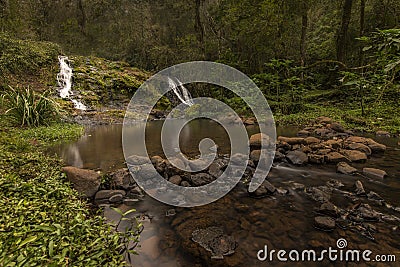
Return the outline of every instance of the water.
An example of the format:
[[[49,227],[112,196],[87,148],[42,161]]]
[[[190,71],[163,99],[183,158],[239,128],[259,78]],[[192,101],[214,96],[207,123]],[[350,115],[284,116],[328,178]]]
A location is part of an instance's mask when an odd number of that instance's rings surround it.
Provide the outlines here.
[[[86,110],[87,108],[85,105],[78,100],[74,99],[72,99],[73,95],[72,88],[72,81],[73,71],[69,64],[69,60],[68,57],[64,56],[59,56],[60,71],[57,75],[57,82],[60,89],[59,91],[60,95],[60,97],[66,99],[70,99],[73,103],[75,108],[81,110]]]
[[[395,254],[399,260],[400,241],[399,222],[370,222],[376,229],[373,234],[375,242],[361,235],[356,226],[345,230],[338,228],[331,232],[317,231],[312,225],[319,204],[306,195],[302,190],[292,190],[290,195],[280,195],[259,199],[249,198],[244,184],[239,184],[235,189],[223,198],[206,206],[191,208],[175,208],[175,216],[166,216],[167,211],[174,208],[163,204],[147,197],[135,206],[137,213],[150,216],[143,220],[144,230],[141,236],[141,246],[138,250],[140,255],[133,256],[133,266],[255,266],[280,265],[276,259],[271,263],[257,261],[257,252],[266,245],[271,249],[313,249],[320,251],[329,247],[336,248],[336,239],[343,238],[347,239],[349,249],[369,249],[375,254]],[[385,169],[389,176],[382,181],[373,181],[361,176],[352,176],[337,174],[334,165],[295,167],[285,164],[281,164],[273,168],[269,175],[269,181],[277,187],[290,188],[293,182],[300,183],[306,186],[321,186],[331,179],[337,179],[345,185],[343,190],[352,192],[355,180],[361,180],[367,192],[375,191],[394,207],[400,207],[400,178],[400,148],[397,144],[398,138],[376,138],[376,140],[387,145],[388,149],[384,155],[374,156],[363,164],[352,164],[359,169],[365,166]],[[84,136],[76,142],[55,147],[52,151],[63,157],[67,163],[78,167],[100,169],[105,172],[125,166],[121,146],[121,125],[89,127]],[[206,120],[194,120],[186,127],[180,137],[180,144],[184,153],[194,157],[198,152],[198,141],[206,137],[213,139],[218,146],[218,153],[229,153],[229,142],[223,129],[216,124]],[[197,244],[190,240],[191,234],[196,228],[205,228],[211,226],[221,226],[227,234],[234,236],[238,244],[235,254],[226,257],[222,260],[210,260],[210,254]],[[346,209],[358,203],[368,203],[376,210],[383,213],[400,217],[400,212],[362,198],[352,201],[340,192],[332,192],[331,201],[340,208]],[[160,139],[160,131],[163,121],[156,121],[147,123],[148,152],[152,155],[162,154]],[[278,135],[294,136],[298,129],[290,127],[277,129]],[[115,220],[119,217],[112,209],[105,209],[105,215],[111,220]],[[335,264],[326,261],[317,264],[307,263],[312,266],[343,266],[340,262]],[[249,134],[258,132],[257,126],[247,127]],[[126,210],[130,207],[121,205],[121,209]],[[384,266],[396,266],[396,264],[388,264]]]

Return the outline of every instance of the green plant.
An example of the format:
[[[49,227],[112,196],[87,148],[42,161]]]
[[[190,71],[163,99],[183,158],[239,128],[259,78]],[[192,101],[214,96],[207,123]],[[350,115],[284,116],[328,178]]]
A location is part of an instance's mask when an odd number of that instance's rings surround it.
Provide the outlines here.
[[[3,93],[1,97],[1,104],[5,109],[5,113],[13,122],[22,126],[39,126],[47,123],[57,118],[60,113],[58,104],[53,100],[49,98],[49,91],[47,91],[42,94],[38,94],[28,87],[24,89],[15,89],[9,86],[9,90]]]

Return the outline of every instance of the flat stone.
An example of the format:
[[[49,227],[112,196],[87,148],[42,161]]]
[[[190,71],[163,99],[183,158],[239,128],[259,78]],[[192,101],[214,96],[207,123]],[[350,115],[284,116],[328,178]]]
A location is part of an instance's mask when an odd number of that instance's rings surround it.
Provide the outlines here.
[[[317,144],[321,142],[321,140],[315,137],[309,136],[310,137],[306,137],[304,140],[306,144]]]
[[[340,123],[334,122],[330,124],[330,128],[335,131],[340,133],[344,133],[345,129],[344,128]]]
[[[342,150],[343,155],[347,158],[352,162],[365,162],[367,159],[367,155],[364,153],[360,151],[356,150]]]
[[[332,203],[330,202],[326,202],[322,204],[319,209],[318,212],[328,216],[336,218],[340,216],[338,208]]]
[[[111,203],[115,203],[122,202],[123,198],[123,195],[121,194],[116,194],[112,196],[107,200]]]
[[[325,161],[331,163],[338,163],[342,161],[348,161],[348,159],[343,155],[337,152],[329,152],[325,157]]]
[[[139,253],[146,255],[150,258],[150,259],[155,260],[159,257],[161,252],[158,246],[160,241],[159,237],[155,236],[153,236],[149,238],[142,241],[141,243],[141,247]]]
[[[337,165],[337,171],[338,173],[347,174],[353,174],[357,172],[357,169],[349,165],[348,163],[344,162],[339,162]]]
[[[387,175],[386,171],[374,168],[363,168],[363,174],[371,178],[375,178],[382,179],[386,177]]]
[[[109,199],[113,196],[116,195],[120,195],[125,196],[126,194],[127,193],[123,190],[101,190],[96,193],[95,198],[96,200],[105,199]]]
[[[368,156],[372,154],[372,152],[370,148],[368,146],[361,143],[352,143],[348,145],[348,148],[352,150],[356,150],[364,153]]]
[[[139,199],[124,199],[123,202],[126,206],[134,206],[138,203],[136,202],[139,202]]]
[[[300,130],[297,134],[297,136],[303,136],[301,137],[309,136],[311,133],[309,131],[305,130]]]
[[[298,151],[290,151],[286,156],[289,161],[293,164],[298,165],[300,165],[304,164],[308,162],[308,157],[304,152]]]
[[[290,145],[301,144],[305,144],[305,139],[301,137],[289,137],[279,136],[277,140],[279,141],[288,143]]]
[[[315,227],[322,230],[331,230],[335,229],[335,220],[330,217],[324,216],[317,216],[319,217],[315,217],[314,220]]]

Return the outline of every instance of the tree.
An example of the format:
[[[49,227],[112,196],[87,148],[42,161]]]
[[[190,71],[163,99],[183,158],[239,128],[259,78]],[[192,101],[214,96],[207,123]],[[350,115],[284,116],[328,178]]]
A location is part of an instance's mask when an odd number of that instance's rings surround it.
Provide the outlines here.
[[[342,16],[340,28],[337,37],[337,44],[336,48],[337,58],[338,61],[343,62],[345,61],[346,51],[347,35],[349,24],[351,19],[351,15],[352,7],[353,0],[345,0],[342,10]]]

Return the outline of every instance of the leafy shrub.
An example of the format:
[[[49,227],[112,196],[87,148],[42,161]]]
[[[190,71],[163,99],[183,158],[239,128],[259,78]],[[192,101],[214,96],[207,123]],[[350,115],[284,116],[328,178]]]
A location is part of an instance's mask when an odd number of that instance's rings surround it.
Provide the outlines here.
[[[1,97],[1,103],[5,110],[5,114],[14,122],[22,126],[37,126],[45,124],[59,116],[58,104],[53,100],[48,97],[49,93],[48,91],[42,94],[38,94],[29,88],[21,89],[14,89],[9,86],[9,90],[3,93]]]

